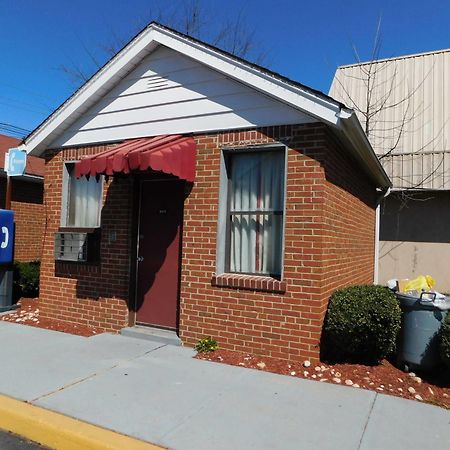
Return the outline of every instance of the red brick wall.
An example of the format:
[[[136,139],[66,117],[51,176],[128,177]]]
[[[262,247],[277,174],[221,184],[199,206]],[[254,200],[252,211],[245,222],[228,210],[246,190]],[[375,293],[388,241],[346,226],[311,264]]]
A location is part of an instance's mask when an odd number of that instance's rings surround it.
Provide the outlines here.
[[[41,315],[46,318],[51,318],[86,325],[100,327],[114,332],[128,324],[128,310],[130,254],[131,243],[129,230],[131,226],[131,177],[109,179],[105,184],[103,194],[104,203],[101,219],[102,227],[101,250],[101,262],[81,264],[77,263],[63,263],[54,261],[54,236],[60,227],[63,172],[63,161],[73,161],[85,155],[105,150],[107,146],[98,146],[79,149],[68,149],[57,152],[49,152],[46,156],[45,187],[45,200],[47,207],[47,225],[41,271],[40,295]]]
[[[222,348],[255,352],[283,358],[318,358],[322,323],[329,295],[334,288],[354,283],[372,283],[374,242],[374,187],[356,165],[334,141],[323,124],[310,124],[297,126],[273,127],[243,132],[196,135],[198,146],[196,182],[185,202],[183,229],[183,246],[180,303],[180,336],[185,344],[192,345],[205,336],[214,336]],[[115,177],[105,185],[105,204],[102,215],[101,265],[55,264],[53,254],[54,233],[59,229],[60,219],[63,161],[77,159],[82,155],[105,150],[104,145],[90,148],[56,151],[47,155],[45,187],[48,219],[41,276],[41,292],[42,312],[44,316],[116,330],[127,324],[128,316],[131,234],[132,177]],[[223,287],[231,280],[215,277],[220,164],[221,146],[249,146],[280,141],[288,145],[287,193],[285,219],[284,274],[282,283],[265,280],[252,281],[259,289],[244,289],[243,278],[233,277],[230,283],[241,284],[241,288]],[[117,232],[117,240],[111,243],[108,238],[113,230]]]
[[[24,262],[36,260],[41,258],[45,218],[43,202],[43,183],[25,181],[12,178],[12,183],[11,208],[15,213],[15,260]],[[0,207],[3,208],[5,203],[6,187],[6,178],[0,178]]]
[[[180,336],[186,344],[193,345],[202,337],[213,336],[222,348],[243,351],[250,351],[283,358],[318,358],[322,324],[330,292],[335,288],[353,283],[371,283],[373,278],[374,224],[374,189],[361,172],[340,150],[329,137],[325,125],[310,125],[267,128],[257,131],[198,136],[197,174],[195,185],[185,204],[181,298]],[[211,281],[215,273],[219,183],[220,146],[247,146],[281,140],[289,144],[288,162],[285,241],[284,278],[287,292],[277,293],[213,286]]]
[[[323,256],[326,266],[323,283],[325,298],[329,297],[333,291],[339,287],[357,284],[372,283],[374,270],[375,232],[375,214],[368,214],[368,210],[374,207],[376,199],[375,189],[367,181],[367,177],[356,169],[352,161],[341,150],[336,144],[333,139],[328,137],[328,152],[325,166],[326,172],[325,191],[326,195],[325,210],[325,227],[326,233],[324,237]],[[326,311],[327,302],[324,305]]]

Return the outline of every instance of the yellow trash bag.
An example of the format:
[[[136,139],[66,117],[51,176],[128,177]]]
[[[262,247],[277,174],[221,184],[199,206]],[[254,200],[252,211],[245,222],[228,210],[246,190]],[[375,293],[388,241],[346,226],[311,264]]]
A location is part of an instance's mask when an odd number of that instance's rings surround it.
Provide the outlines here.
[[[436,283],[434,279],[429,275],[423,276],[423,275],[411,280],[410,280],[405,284],[404,289],[406,291],[427,291],[431,289],[435,286]]]

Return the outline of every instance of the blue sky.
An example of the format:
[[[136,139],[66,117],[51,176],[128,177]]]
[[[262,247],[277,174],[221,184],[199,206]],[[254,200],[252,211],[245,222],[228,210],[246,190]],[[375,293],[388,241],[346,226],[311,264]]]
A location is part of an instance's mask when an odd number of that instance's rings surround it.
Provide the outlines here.
[[[381,58],[450,47],[450,1],[417,1],[316,0],[312,2],[297,0],[199,0],[207,19],[206,29],[211,31],[227,20],[233,21],[240,12],[242,20],[254,34],[254,39],[267,54],[264,65],[284,75],[324,92],[328,91],[335,68],[339,65],[355,62],[351,46],[356,44],[362,60],[369,59],[378,18],[382,17],[382,41]],[[0,68],[0,123],[8,123],[31,130],[37,125],[75,90],[77,83],[61,69],[61,65],[72,69],[75,65],[85,71],[92,70],[93,63],[86,49],[102,64],[108,57],[103,48],[113,42],[130,38],[159,10],[171,15],[175,11],[183,11],[184,0],[0,0],[0,53],[2,61]]]

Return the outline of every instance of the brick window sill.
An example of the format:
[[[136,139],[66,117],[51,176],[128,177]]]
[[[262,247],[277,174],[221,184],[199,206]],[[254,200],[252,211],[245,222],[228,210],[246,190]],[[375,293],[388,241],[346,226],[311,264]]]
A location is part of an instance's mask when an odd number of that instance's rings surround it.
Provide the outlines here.
[[[213,275],[211,282],[212,286],[240,289],[260,291],[276,293],[282,293],[286,292],[286,282],[271,277],[263,276],[236,274],[227,273],[219,275]]]

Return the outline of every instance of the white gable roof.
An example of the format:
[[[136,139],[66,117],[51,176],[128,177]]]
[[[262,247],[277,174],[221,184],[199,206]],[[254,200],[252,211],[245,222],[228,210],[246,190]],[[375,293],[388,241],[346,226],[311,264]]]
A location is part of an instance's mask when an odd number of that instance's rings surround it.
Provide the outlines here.
[[[82,145],[150,136],[208,132],[220,130],[230,130],[269,126],[306,123],[317,121],[317,119],[254,89],[164,46],[160,45],[112,89],[61,134],[51,145],[58,148],[66,146]]]
[[[102,108],[108,108],[106,97],[117,88],[119,98],[127,88],[127,82],[120,84],[125,78],[131,78],[144,67],[143,62],[151,60],[151,54],[163,47],[179,54],[186,61],[191,61],[194,66],[202,66],[219,75],[224,79],[244,86],[259,94],[255,104],[261,107],[262,117],[246,114],[237,114],[243,121],[239,127],[264,124],[265,116],[272,106],[274,111],[269,117],[273,126],[279,111],[284,120],[290,117],[289,123],[301,123],[313,120],[324,122],[334,128],[348,150],[361,162],[363,168],[379,186],[387,187],[390,183],[363,132],[353,112],[340,103],[325,95],[247,62],[215,48],[153,22],[140,33],[24,140],[23,148],[32,154],[39,155],[52,146],[71,145],[80,145],[93,137],[92,130],[98,130],[105,126],[109,129],[108,140],[120,140],[126,136],[111,132],[111,123],[102,122]],[[127,138],[142,136],[142,131],[138,131],[137,123],[132,121],[132,113],[129,111],[122,114],[125,118],[120,124],[128,121],[133,130],[127,132]],[[222,102],[208,103],[208,113],[214,114],[214,109],[223,106]],[[184,122],[185,130],[181,126],[177,132],[186,132],[200,131],[199,129],[188,128],[189,123]],[[215,129],[222,129],[223,121],[218,121]],[[234,112],[239,105],[230,105],[230,113]],[[155,112],[165,114],[169,113],[166,109]],[[98,142],[101,138],[98,132],[94,142]],[[252,96],[247,88],[244,97]],[[164,129],[159,133],[155,127],[155,134],[166,133]],[[155,120],[164,118],[155,114]],[[211,125],[209,129],[203,131],[211,131],[215,128]],[[116,113],[114,120],[121,120]],[[235,117],[230,123],[235,126]]]

